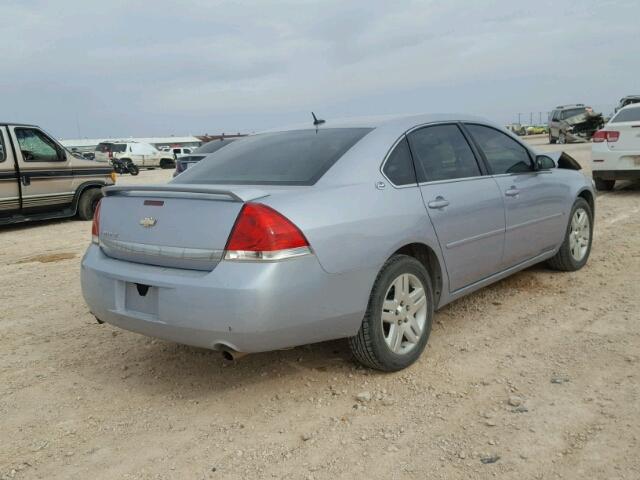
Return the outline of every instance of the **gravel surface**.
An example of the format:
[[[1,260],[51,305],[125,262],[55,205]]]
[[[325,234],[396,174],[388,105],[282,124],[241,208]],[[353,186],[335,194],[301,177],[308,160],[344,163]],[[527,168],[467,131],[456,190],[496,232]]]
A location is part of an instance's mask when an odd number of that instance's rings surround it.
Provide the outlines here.
[[[595,241],[589,264],[577,273],[555,273],[540,264],[443,308],[436,315],[429,346],[415,366],[396,374],[382,374],[356,366],[344,340],[245,357],[232,365],[224,362],[219,353],[156,340],[96,323],[82,300],[79,282],[79,261],[90,239],[90,223],[70,220],[2,228],[0,239],[0,478],[86,479],[246,478],[328,479],[341,478],[480,479],[489,478],[546,479],[551,478],[640,479],[640,186],[626,183],[597,199]],[[171,172],[157,170],[123,178],[122,183],[167,181]],[[590,145],[565,146],[587,168]],[[556,150],[535,138],[541,149]]]

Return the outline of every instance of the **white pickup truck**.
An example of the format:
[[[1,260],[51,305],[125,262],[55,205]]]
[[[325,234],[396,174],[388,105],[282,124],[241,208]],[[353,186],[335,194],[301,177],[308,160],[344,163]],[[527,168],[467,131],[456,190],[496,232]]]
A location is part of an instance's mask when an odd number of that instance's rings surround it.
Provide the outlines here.
[[[131,142],[102,142],[96,146],[95,155],[95,160],[99,162],[109,162],[115,158],[123,160],[130,160],[139,167],[144,168],[153,168],[158,167],[166,169],[175,167],[175,159],[172,153],[158,150],[152,145],[147,143]]]

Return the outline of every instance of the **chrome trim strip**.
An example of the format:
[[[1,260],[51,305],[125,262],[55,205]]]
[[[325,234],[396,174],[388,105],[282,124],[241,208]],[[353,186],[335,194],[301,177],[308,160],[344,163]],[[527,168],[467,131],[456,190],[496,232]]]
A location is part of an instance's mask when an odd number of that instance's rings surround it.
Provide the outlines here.
[[[46,194],[45,194],[23,195],[23,199],[34,198],[48,197],[63,196],[67,195],[72,196],[76,195],[75,194],[74,190],[69,192],[65,192]]]
[[[502,229],[497,229],[495,230],[480,234],[460,240],[452,242],[446,244],[446,248],[449,249],[455,248],[466,244],[500,234],[504,234],[506,230]]]
[[[514,230],[532,225],[549,220],[560,217],[564,216],[564,212],[560,212],[555,214],[549,215],[545,217],[541,217],[518,224],[507,227],[506,232],[510,232]]]
[[[312,254],[312,250],[308,247],[299,247],[297,248],[286,249],[274,251],[228,251],[225,253],[224,260],[228,261],[245,262],[269,262],[290,259]]]
[[[457,182],[468,181],[482,179],[489,179],[490,177],[486,175],[481,175],[477,176],[469,177],[465,177],[450,179],[438,180],[432,181],[422,182],[418,184],[419,186],[436,185],[441,184],[445,184]]]
[[[112,239],[100,236],[100,245],[107,254],[118,252],[130,254],[144,255],[154,257],[194,261],[215,262],[222,260],[224,250],[188,248],[184,247],[153,245]]]

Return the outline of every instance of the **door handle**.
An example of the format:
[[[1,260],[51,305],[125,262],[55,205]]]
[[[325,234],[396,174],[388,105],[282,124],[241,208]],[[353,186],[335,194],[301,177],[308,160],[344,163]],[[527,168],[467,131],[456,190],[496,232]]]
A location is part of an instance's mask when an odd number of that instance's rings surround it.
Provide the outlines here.
[[[449,205],[449,201],[448,201],[444,198],[442,196],[438,196],[433,200],[429,202],[428,203],[428,207],[434,209],[438,209],[443,208]]]
[[[21,177],[21,181],[24,186],[29,186],[30,184],[30,177],[24,175]]]
[[[510,187],[510,189],[505,192],[505,195],[511,197],[517,197],[520,192],[520,190],[514,187]]]

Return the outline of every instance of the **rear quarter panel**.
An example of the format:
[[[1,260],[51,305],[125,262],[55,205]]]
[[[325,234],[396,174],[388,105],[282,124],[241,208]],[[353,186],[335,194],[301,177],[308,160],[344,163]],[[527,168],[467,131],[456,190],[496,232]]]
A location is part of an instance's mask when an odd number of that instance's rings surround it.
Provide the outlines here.
[[[330,273],[335,273],[381,266],[395,250],[409,243],[417,242],[430,244],[432,248],[437,248],[434,231],[422,203],[422,199],[418,188],[393,189],[390,185],[381,190],[376,189],[374,184],[357,184],[314,190],[303,195],[284,195],[268,197],[264,201],[288,217],[304,232],[324,269]]]

